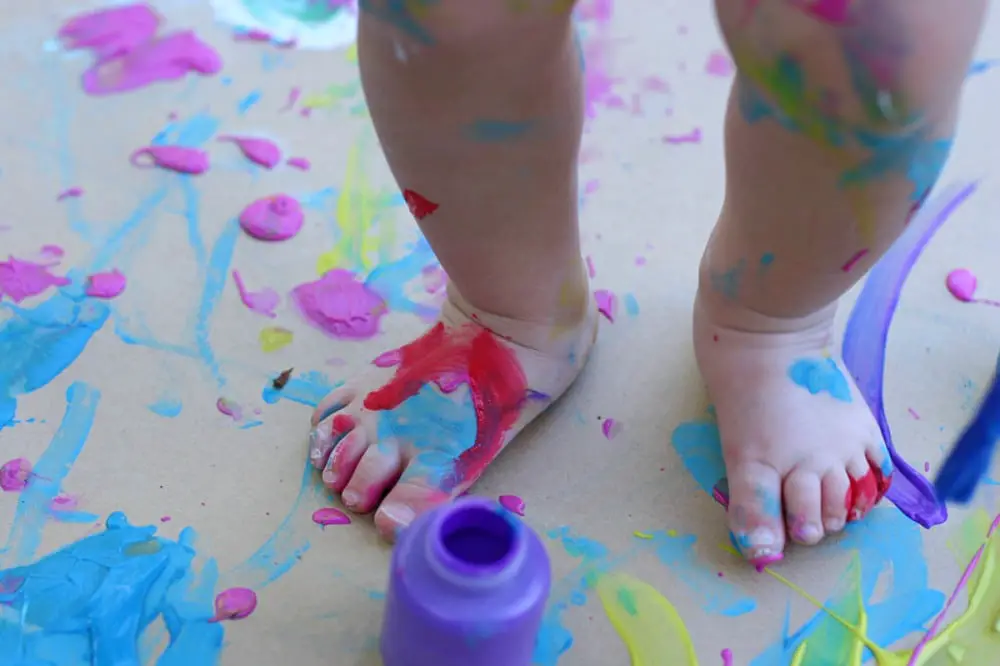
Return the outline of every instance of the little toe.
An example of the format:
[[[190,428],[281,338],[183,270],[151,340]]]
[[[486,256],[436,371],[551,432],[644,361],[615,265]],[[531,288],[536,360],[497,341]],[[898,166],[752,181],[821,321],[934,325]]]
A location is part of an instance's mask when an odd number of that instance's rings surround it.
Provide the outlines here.
[[[318,404],[311,416],[311,424],[314,427],[334,413],[351,403],[355,397],[355,390],[346,386],[342,386],[328,393]]]
[[[402,465],[400,448],[395,442],[381,442],[376,445],[367,447],[343,491],[341,497],[345,506],[358,513],[368,513],[376,507],[388,488],[399,478]]]
[[[783,496],[787,530],[788,535],[796,542],[806,545],[814,545],[820,541],[824,534],[822,523],[822,493],[820,477],[813,471],[801,469],[794,469],[785,478],[783,484]]]
[[[376,528],[382,537],[389,541],[394,541],[399,530],[406,527],[419,515],[452,499],[452,495],[419,479],[404,478],[390,491],[376,512],[374,520]]]
[[[334,492],[341,493],[350,481],[368,447],[366,432],[360,428],[356,428],[343,436],[330,453],[322,474],[323,483]]]
[[[850,481],[847,473],[841,466],[827,472],[823,477],[821,482],[822,492],[822,504],[823,526],[827,534],[839,532],[843,529],[846,523],[848,508],[845,503],[845,499],[850,491]]]
[[[760,570],[779,559],[784,548],[785,536],[780,497],[782,480],[774,468],[758,463],[737,464],[728,473],[730,496],[730,507],[728,513],[730,528],[744,556]]]

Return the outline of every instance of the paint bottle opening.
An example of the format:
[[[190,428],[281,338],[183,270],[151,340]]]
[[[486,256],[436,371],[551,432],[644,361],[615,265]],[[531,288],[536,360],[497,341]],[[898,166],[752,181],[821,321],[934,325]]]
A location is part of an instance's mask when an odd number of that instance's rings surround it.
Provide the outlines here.
[[[434,559],[447,571],[449,577],[457,576],[463,579],[477,578],[481,579],[492,578],[510,569],[519,562],[524,550],[521,526],[499,505],[470,499],[458,502],[440,517],[433,542]]]

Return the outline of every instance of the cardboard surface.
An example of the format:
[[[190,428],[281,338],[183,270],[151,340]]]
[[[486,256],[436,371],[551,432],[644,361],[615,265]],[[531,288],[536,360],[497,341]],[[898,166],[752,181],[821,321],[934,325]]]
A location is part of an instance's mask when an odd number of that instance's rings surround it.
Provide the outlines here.
[[[375,341],[336,342],[307,325],[286,296],[295,285],[316,279],[319,256],[347,238],[363,251],[346,253],[359,275],[410,253],[417,234],[385,165],[364,110],[352,48],[291,50],[234,39],[206,2],[160,2],[167,29],[192,28],[223,55],[223,71],[105,97],[85,96],[77,82],[90,56],[60,52],[52,41],[61,21],[96,4],[45,1],[8,6],[0,23],[1,80],[0,255],[38,260],[41,245],[57,245],[66,252],[52,272],[81,281],[96,270],[118,269],[129,279],[125,293],[111,302],[70,304],[53,289],[20,305],[30,309],[63,299],[60,313],[36,311],[34,319],[0,300],[0,398],[16,398],[16,425],[0,430],[0,461],[23,457],[63,475],[34,492],[0,494],[0,526],[12,528],[0,569],[23,565],[99,531],[106,516],[118,510],[172,542],[189,525],[197,534],[195,568],[209,581],[191,612],[209,617],[213,593],[234,585],[256,589],[260,604],[250,619],[226,623],[221,664],[374,665],[389,553],[364,516],[347,526],[320,528],[309,520],[313,509],[333,503],[304,471],[310,403],[386,349],[410,340],[426,323],[408,313],[390,312]],[[736,665],[788,664],[798,638],[781,643],[817,613],[809,603],[774,578],[757,574],[729,552],[723,512],[695,481],[688,467],[713,464],[689,452],[712,450],[705,397],[691,351],[689,323],[698,260],[723,195],[721,115],[731,76],[705,71],[722,46],[708,7],[694,2],[617,2],[611,22],[588,20],[580,26],[589,69],[615,78],[615,96],[593,99],[580,167],[585,251],[595,266],[594,287],[614,290],[621,304],[614,324],[603,320],[595,355],[576,387],[505,453],[474,491],[482,495],[516,494],[526,499],[526,521],[546,536],[557,578],[542,638],[551,646],[541,665],[608,666],[628,663],[627,651],[585,580],[589,571],[621,571],[653,585],[678,609],[702,664],[721,663],[720,650],[730,648]],[[995,119],[997,72],[985,64],[969,78],[955,152],[930,203],[971,182],[979,186],[938,232],[909,276],[888,339],[885,399],[896,445],[909,461],[931,473],[971,413],[996,363],[1000,310],[956,301],[943,286],[948,271],[964,266],[979,276],[982,297],[1000,299],[996,214],[1000,197],[992,167],[1000,145]],[[853,561],[859,566],[872,640],[910,646],[954,585],[997,508],[995,486],[987,485],[969,510],[954,510],[947,524],[927,533],[886,504],[843,538],[814,549],[792,547],[779,572],[821,599],[830,598]],[[302,234],[285,243],[260,243],[238,232],[234,218],[250,200],[282,191],[303,201],[307,220]],[[129,165],[129,154],[166,130],[168,139],[203,143],[213,162],[209,173],[191,178]],[[218,133],[272,137],[288,157],[307,157],[312,170],[252,168]],[[252,291],[270,287],[283,297],[273,320],[244,308],[230,273],[236,269]],[[285,368],[295,368],[295,389],[272,405],[263,398],[270,380]],[[291,330],[293,342],[270,354],[261,350],[260,333],[269,326]],[[994,16],[985,31],[976,60],[989,61],[1000,42],[1000,24]],[[149,663],[167,642],[156,622],[140,653]],[[48,510],[56,490],[74,499],[77,515]],[[219,398],[241,407],[239,421],[219,413]],[[5,631],[17,631],[18,618],[0,607]],[[611,440],[602,435],[602,418],[621,424]],[[700,129],[699,142],[664,142]],[[283,111],[293,87],[302,90],[294,109]],[[83,195],[57,202],[59,192],[82,187]],[[826,661],[818,649],[803,664],[849,663]],[[27,316],[34,328],[13,330]],[[556,656],[569,634],[573,647]],[[853,293],[839,314],[846,321]],[[835,635],[826,648],[847,644]]]

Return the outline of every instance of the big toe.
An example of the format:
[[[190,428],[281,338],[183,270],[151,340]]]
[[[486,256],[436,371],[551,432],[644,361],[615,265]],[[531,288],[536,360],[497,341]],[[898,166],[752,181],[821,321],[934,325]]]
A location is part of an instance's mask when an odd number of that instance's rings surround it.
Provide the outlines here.
[[[743,555],[760,570],[781,559],[785,544],[785,534],[781,498],[782,485],[780,476],[774,468],[758,462],[740,462],[728,468],[729,498],[728,520],[731,532]]]

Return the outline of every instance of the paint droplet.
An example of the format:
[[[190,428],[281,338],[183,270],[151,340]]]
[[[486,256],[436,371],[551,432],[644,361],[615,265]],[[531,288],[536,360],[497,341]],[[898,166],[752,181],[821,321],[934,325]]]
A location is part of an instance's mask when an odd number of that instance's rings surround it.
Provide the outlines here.
[[[652,540],[653,536],[647,533],[639,531],[635,531],[633,534],[634,537],[645,540]]]
[[[40,294],[52,286],[59,287],[69,285],[71,280],[65,278],[52,275],[48,266],[20,260],[10,256],[7,262],[0,262],[0,297],[6,295],[18,303],[30,297]]]
[[[403,190],[404,199],[411,213],[416,220],[420,221],[434,212],[439,208],[439,205],[429,200],[420,194],[410,189]]]
[[[219,136],[217,141],[235,143],[246,159],[258,165],[270,170],[281,161],[281,151],[275,143],[267,139],[252,137],[244,137],[228,135]]]
[[[287,329],[279,327],[268,327],[261,330],[259,336],[260,345],[263,352],[268,353],[276,351],[290,344],[293,340],[293,332]]]
[[[291,167],[296,168],[303,171],[308,171],[311,167],[311,163],[307,158],[301,157],[292,157],[287,160],[286,164]]]
[[[617,307],[617,298],[615,294],[609,290],[599,289],[594,292],[594,296],[596,301],[599,312],[610,322],[613,323],[615,319]]]
[[[346,525],[351,523],[350,518],[341,510],[331,507],[323,507],[313,512],[312,517],[313,522],[324,527],[330,525]]]
[[[526,507],[524,500],[518,496],[514,495],[501,495],[498,499],[499,503],[506,509],[511,512],[523,517]]]
[[[919,420],[921,418],[919,414],[912,408],[908,408],[909,413],[914,419]]]
[[[733,656],[731,650],[728,648],[726,648],[721,651],[720,655],[722,660],[722,666],[733,666]]]
[[[73,198],[80,197],[84,192],[83,188],[77,187],[71,187],[59,193],[57,197],[57,201],[62,201],[69,198]]]
[[[713,76],[726,77],[730,76],[734,73],[735,69],[733,62],[726,53],[721,50],[715,50],[709,54],[705,67],[706,73]]]
[[[239,224],[247,234],[259,240],[268,241],[283,241],[293,237],[302,229],[304,217],[300,203],[294,198],[284,194],[277,194],[258,199],[247,206],[241,213],[239,217]]]
[[[19,492],[25,488],[31,476],[32,470],[32,465],[30,461],[24,458],[17,458],[9,461],[0,466],[0,489],[6,492]]]
[[[316,281],[299,285],[292,292],[292,299],[308,322],[320,330],[335,338],[359,340],[373,337],[378,333],[380,321],[388,309],[382,297],[358,280],[353,273],[344,269],[332,269]]]
[[[287,111],[292,109],[295,105],[299,98],[301,94],[301,89],[297,86],[291,88],[285,106],[279,111],[282,112]]]
[[[60,493],[51,500],[49,507],[51,511],[56,512],[73,510],[78,506],[78,499],[71,495]]]
[[[236,403],[225,398],[221,397],[217,400],[216,406],[218,411],[223,414],[230,417],[235,421],[239,421],[242,417],[242,411],[240,406]]]
[[[609,440],[613,439],[621,429],[620,424],[613,418],[608,417],[604,419],[601,425],[601,429],[604,436]]]
[[[857,251],[847,262],[845,262],[841,268],[842,272],[849,272],[862,258],[868,254],[868,248]]]
[[[924,465],[924,469],[925,473],[930,471],[930,465],[929,461],[925,461]]]
[[[664,136],[662,140],[664,143],[673,145],[686,144],[696,144],[702,142],[702,132],[700,128],[696,128],[686,134],[678,135],[672,135]]]
[[[88,277],[88,281],[85,290],[86,295],[97,298],[105,299],[109,299],[117,297],[125,290],[127,281],[125,276],[116,269],[109,272],[96,273]]]
[[[958,300],[964,302],[972,302],[977,288],[977,277],[970,271],[964,268],[953,270],[947,275],[946,282],[946,286],[949,292]]]
[[[160,517],[160,522],[164,523],[169,522],[172,520],[171,516],[167,515]]]
[[[246,618],[253,613],[257,605],[257,594],[249,588],[230,588],[218,594],[215,599],[215,616],[208,621],[215,622],[225,620],[233,620]]]
[[[147,146],[134,151],[129,159],[132,165],[139,168],[145,168],[156,167],[180,173],[196,175],[206,172],[210,165],[208,154],[204,150],[182,146]],[[140,162],[140,158],[150,158],[151,162],[144,159]]]
[[[596,273],[592,259],[589,255],[585,257],[585,261],[589,277],[592,279],[595,277]]]

